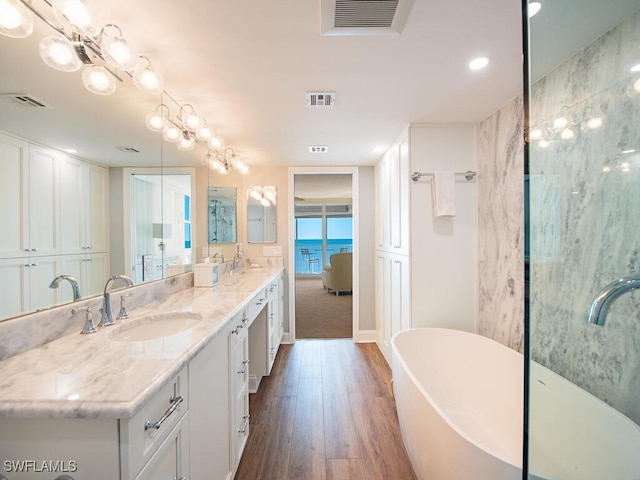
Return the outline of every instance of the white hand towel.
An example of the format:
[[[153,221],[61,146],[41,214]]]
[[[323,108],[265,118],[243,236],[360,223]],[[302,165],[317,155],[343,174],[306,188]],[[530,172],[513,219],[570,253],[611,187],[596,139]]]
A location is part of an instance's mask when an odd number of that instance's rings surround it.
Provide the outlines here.
[[[455,177],[454,172],[435,172],[433,177],[432,188],[432,192],[434,216],[438,217],[445,216],[456,216],[455,187]]]

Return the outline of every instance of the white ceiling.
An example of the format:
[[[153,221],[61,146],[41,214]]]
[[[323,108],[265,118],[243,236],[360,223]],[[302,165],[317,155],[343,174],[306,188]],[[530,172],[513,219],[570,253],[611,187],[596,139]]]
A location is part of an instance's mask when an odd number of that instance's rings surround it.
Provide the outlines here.
[[[402,34],[393,36],[323,36],[320,32],[320,0],[287,0],[255,1],[193,0],[189,2],[94,0],[86,4],[106,22],[117,24],[133,49],[149,57],[165,78],[165,88],[179,103],[190,103],[249,165],[373,165],[380,155],[373,147],[385,149],[408,123],[480,122],[522,91],[522,51],[520,2],[516,0],[415,0]],[[58,148],[76,147],[80,156],[113,165],[156,164],[160,154],[164,164],[198,164],[206,151],[204,147],[188,154],[176,154],[175,146],[161,141],[144,127],[144,118],[161,100],[136,92],[127,76],[113,97],[92,96],[81,86],[80,72],[62,73],[45,66],[38,56],[37,45],[41,37],[52,32],[38,20],[36,33],[28,39],[0,38],[0,93],[27,92],[54,107],[50,109],[34,111],[0,100],[0,129]],[[336,91],[336,105],[330,110],[309,109],[304,102],[306,91]],[[468,62],[481,54],[492,59],[488,68],[474,73],[467,68]],[[328,154],[308,154],[309,145],[327,145]],[[115,146],[134,146],[140,154],[119,152]],[[43,0],[33,0],[34,7],[47,10]],[[557,56],[563,54],[556,44],[552,49]]]

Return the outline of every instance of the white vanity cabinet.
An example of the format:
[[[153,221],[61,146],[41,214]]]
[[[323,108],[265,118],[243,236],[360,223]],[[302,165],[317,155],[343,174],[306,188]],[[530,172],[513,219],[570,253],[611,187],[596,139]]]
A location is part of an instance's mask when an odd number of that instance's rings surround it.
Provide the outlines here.
[[[249,433],[249,366],[250,362],[249,353],[249,332],[247,326],[248,319],[244,310],[242,316],[234,320],[234,326],[229,336],[229,374],[230,396],[230,448],[232,469],[235,473],[245,447]]]
[[[9,480],[33,480],[51,478],[66,474],[72,479],[111,480],[172,479],[189,478],[189,431],[187,370],[183,369],[131,418],[118,420],[98,418],[76,419],[45,419],[0,418],[0,452],[3,460],[2,471]],[[144,428],[148,421],[154,425],[150,428]]]

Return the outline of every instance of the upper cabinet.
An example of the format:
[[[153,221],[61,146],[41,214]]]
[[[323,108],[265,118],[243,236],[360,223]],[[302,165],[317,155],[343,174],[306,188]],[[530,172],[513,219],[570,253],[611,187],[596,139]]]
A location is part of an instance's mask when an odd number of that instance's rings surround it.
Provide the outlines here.
[[[3,173],[0,179],[0,193],[2,205],[13,206],[3,211],[3,226],[5,230],[0,240],[0,258],[11,258],[58,254],[58,234],[57,223],[59,215],[58,190],[58,165],[56,152],[33,145],[6,135],[0,135],[0,167]]]
[[[404,134],[385,154],[376,167],[376,249],[406,255],[410,254],[409,241],[410,230],[409,225],[409,202],[410,198],[409,183],[409,162],[408,139]]]
[[[108,170],[104,167],[87,163],[68,156],[62,156],[60,164],[61,170],[60,182],[61,186],[60,197],[61,253],[99,253],[108,251]]]

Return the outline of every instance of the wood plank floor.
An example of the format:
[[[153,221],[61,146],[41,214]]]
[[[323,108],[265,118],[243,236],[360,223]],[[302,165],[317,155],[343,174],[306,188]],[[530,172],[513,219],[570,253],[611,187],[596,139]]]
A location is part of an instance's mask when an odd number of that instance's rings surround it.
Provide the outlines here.
[[[416,478],[402,443],[391,387],[391,372],[376,344],[356,344],[350,339],[329,340],[299,340],[293,345],[281,345],[271,375],[263,379],[257,393],[250,396],[250,435],[235,480],[411,480]]]

